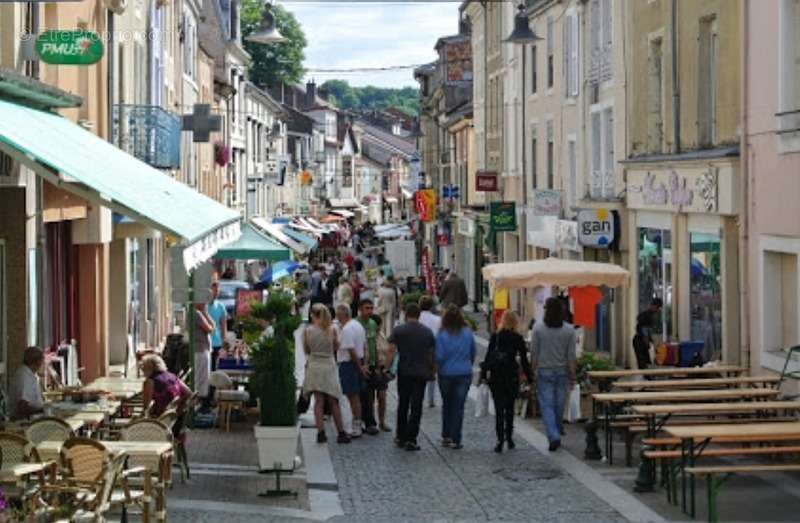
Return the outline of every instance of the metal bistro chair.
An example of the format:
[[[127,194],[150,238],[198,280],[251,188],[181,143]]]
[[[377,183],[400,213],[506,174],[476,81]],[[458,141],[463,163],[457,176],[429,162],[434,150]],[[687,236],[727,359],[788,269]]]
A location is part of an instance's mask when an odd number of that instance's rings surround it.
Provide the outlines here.
[[[224,425],[226,432],[230,432],[230,422],[233,410],[237,408],[244,411],[246,404],[250,397],[247,391],[242,391],[235,388],[233,382],[227,374],[221,371],[213,371],[209,378],[209,384],[215,388],[215,392],[218,410],[218,420],[221,429]]]
[[[70,521],[86,520],[97,521],[105,521],[105,513],[117,506],[123,507],[123,521],[127,521],[127,508],[135,505],[141,508],[144,521],[148,522],[152,491],[149,473],[143,467],[124,470],[128,456],[124,453],[112,454],[103,444],[95,440],[84,438],[72,438],[64,443],[60,453],[63,473],[61,479],[45,487],[46,491],[73,497],[78,508],[77,512],[71,517]],[[128,479],[138,475],[143,476],[143,489],[131,489]]]
[[[34,445],[26,438],[17,434],[5,432],[0,432],[0,475],[6,494],[21,499],[24,505],[28,506],[31,512],[44,506],[41,496],[41,489],[47,482],[47,473],[50,472],[51,478],[55,477],[56,470],[55,463],[42,463]],[[11,473],[16,465],[41,464],[40,468],[30,473],[37,475],[37,482],[19,481]]]
[[[73,430],[69,424],[63,420],[53,417],[44,417],[34,420],[25,431],[26,436],[35,446],[45,441],[53,441],[64,442],[74,436]]]
[[[148,419],[136,421],[121,431],[122,441],[141,442],[164,442],[173,445],[173,437],[171,432],[164,424],[157,420]],[[128,465],[132,467],[144,467],[150,473],[154,488],[159,489],[163,492],[166,487],[171,486],[172,451],[166,457],[156,456],[151,457],[129,456]],[[165,518],[164,507],[158,505],[156,518],[160,520]]]

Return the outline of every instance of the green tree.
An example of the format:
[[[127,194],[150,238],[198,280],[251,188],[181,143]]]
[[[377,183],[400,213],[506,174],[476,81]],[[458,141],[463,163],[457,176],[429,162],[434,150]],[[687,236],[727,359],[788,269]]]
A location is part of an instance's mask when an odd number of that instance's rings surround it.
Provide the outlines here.
[[[404,111],[410,116],[416,116],[419,111],[419,91],[413,87],[395,88],[383,88],[374,86],[354,87],[344,80],[327,80],[320,88],[328,92],[332,103],[345,110],[379,110],[394,107]]]
[[[286,11],[282,6],[272,5],[272,12],[275,18],[277,29],[287,40],[283,42],[265,45],[244,41],[245,48],[252,58],[249,75],[251,81],[261,87],[269,87],[280,81],[289,83],[298,82],[302,79],[304,71],[303,64],[305,57],[304,51],[307,45],[307,40],[300,24],[291,12]],[[260,0],[243,0],[241,15],[242,36],[246,37],[260,28],[264,2]]]

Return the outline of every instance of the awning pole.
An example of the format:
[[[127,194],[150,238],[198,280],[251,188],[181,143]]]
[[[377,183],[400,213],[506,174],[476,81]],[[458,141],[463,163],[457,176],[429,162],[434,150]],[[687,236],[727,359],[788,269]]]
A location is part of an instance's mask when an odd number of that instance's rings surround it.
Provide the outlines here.
[[[194,330],[194,269],[189,272],[188,304],[187,327],[189,339],[189,345],[188,366],[189,372],[187,378],[191,384],[190,389],[194,390],[194,353],[195,347]],[[194,410],[193,405],[190,405],[188,411],[189,420],[188,421],[188,426],[194,429]]]

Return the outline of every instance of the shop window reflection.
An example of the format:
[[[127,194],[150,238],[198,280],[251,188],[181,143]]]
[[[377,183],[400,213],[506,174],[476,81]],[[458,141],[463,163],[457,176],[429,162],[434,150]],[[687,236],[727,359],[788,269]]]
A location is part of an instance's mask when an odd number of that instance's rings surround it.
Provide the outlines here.
[[[639,287],[639,312],[647,309],[653,298],[659,298],[664,302],[660,321],[654,326],[653,333],[665,341],[669,340],[673,337],[672,314],[672,256],[671,231],[663,229],[643,227],[638,229],[638,265]]]
[[[690,303],[691,325],[691,340],[704,342],[704,350],[703,355],[705,362],[721,355],[722,298],[721,271],[720,261],[721,255],[721,235],[717,233],[699,233],[691,232],[690,237]]]

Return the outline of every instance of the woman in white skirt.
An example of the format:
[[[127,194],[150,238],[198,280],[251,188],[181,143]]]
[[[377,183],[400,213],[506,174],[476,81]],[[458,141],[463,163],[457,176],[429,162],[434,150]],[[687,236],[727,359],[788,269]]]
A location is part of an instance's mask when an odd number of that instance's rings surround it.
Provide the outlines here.
[[[344,432],[339,400],[342,394],[338,371],[334,355],[338,347],[338,337],[332,323],[330,312],[324,304],[318,303],[313,306],[311,312],[312,324],[307,327],[303,334],[303,348],[307,358],[306,371],[302,394],[314,394],[314,414],[318,432],[317,443],[327,443],[327,437],[325,433],[323,414],[325,402],[330,400],[332,413],[338,434],[337,443],[350,443],[350,437]]]

